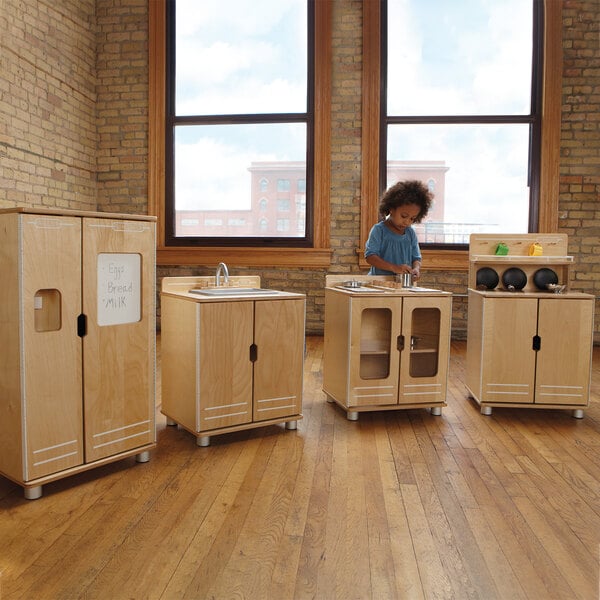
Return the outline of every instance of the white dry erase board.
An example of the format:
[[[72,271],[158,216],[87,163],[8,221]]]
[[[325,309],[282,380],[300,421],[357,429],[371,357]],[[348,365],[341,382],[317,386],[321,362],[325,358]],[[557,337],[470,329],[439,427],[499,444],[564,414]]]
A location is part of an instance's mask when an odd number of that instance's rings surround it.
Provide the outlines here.
[[[116,325],[137,322],[141,320],[141,255],[136,253],[99,253],[97,259],[97,321],[99,326]]]

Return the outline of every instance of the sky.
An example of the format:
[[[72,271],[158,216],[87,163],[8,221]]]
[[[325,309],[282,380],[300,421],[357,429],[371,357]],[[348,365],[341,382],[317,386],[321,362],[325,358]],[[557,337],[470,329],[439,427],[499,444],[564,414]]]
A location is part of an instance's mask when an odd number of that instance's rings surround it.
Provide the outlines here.
[[[389,3],[388,114],[409,115],[460,115],[529,114],[531,78],[532,3],[525,0],[394,0]],[[526,232],[528,227],[528,205],[527,170],[529,131],[528,125],[511,126],[506,130],[490,125],[464,126],[410,126],[389,135],[388,160],[444,160],[449,169],[446,175],[445,221],[495,224],[495,231]]]
[[[389,47],[388,112],[395,114],[468,114],[527,113],[529,109],[530,64],[531,46],[531,1],[525,0],[389,0]],[[240,112],[303,112],[307,109],[304,81],[306,71],[305,4],[302,0],[177,0],[177,95],[176,108],[178,114],[228,114]],[[472,128],[429,126],[425,129],[410,127],[398,135],[391,131],[388,160],[444,160],[449,168],[446,181],[446,221],[494,222],[501,231],[527,231],[528,197],[524,167],[527,161],[528,128],[511,126],[505,133],[490,125]],[[177,208],[249,208],[249,163],[254,161],[304,160],[305,128],[297,126],[272,127],[257,135],[246,127],[227,126],[227,138],[195,135],[190,127],[177,135]]]
[[[307,109],[306,78],[306,3],[302,0],[177,0],[176,109],[178,115],[195,115],[284,112],[305,113]],[[216,129],[187,127],[177,133],[176,162],[177,209],[250,209],[250,163],[260,161],[304,161],[306,157],[306,126],[297,124],[280,124],[258,128],[246,125],[229,125],[219,137]]]

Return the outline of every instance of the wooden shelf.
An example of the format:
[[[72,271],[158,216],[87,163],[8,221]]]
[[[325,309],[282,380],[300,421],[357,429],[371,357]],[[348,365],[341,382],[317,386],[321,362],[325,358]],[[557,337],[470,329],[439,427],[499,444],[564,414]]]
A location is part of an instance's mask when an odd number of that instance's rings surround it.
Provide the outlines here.
[[[568,264],[573,263],[573,256],[533,256],[499,255],[475,255],[470,258],[471,262],[478,263],[502,263],[513,264],[517,263],[528,264]]]
[[[386,356],[390,354],[390,346],[387,342],[380,340],[361,340],[360,353],[362,355],[386,355]]]

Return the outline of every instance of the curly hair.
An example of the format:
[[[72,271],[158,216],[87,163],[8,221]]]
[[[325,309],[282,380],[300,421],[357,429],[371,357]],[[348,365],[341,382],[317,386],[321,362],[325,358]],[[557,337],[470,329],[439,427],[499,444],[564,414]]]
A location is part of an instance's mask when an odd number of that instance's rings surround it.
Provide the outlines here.
[[[388,216],[391,210],[400,206],[408,204],[414,204],[420,207],[420,211],[414,222],[420,223],[430,210],[433,200],[433,195],[425,184],[419,180],[408,180],[398,182],[386,190],[380,201],[379,208],[379,213],[383,219]]]

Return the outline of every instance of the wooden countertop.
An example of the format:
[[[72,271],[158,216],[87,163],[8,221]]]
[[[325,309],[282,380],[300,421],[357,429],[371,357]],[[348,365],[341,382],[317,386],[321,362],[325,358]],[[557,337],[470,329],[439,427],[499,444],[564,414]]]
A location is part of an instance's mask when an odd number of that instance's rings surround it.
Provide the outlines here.
[[[278,290],[271,290],[272,293],[250,292],[252,291],[213,296],[190,292],[194,289],[217,289],[215,277],[209,276],[199,276],[197,277],[169,277],[163,278],[161,288],[161,296],[172,296],[190,301],[204,303],[209,302],[271,300],[285,300],[297,298],[305,298],[305,294]],[[225,289],[237,288],[254,289],[261,289],[260,276],[229,276],[228,284],[221,284],[220,288]]]

